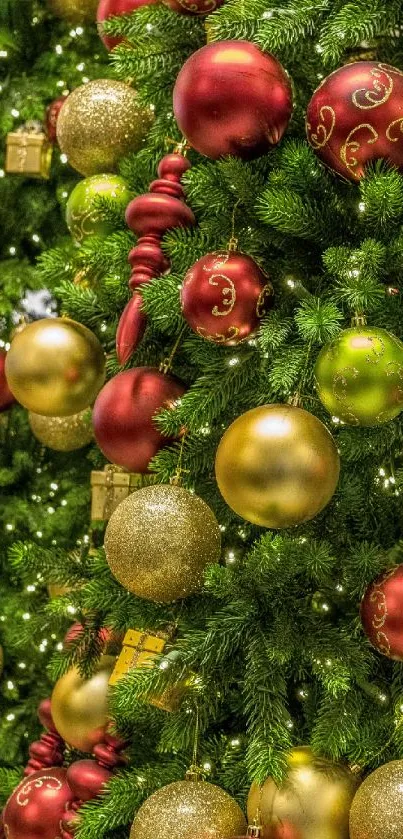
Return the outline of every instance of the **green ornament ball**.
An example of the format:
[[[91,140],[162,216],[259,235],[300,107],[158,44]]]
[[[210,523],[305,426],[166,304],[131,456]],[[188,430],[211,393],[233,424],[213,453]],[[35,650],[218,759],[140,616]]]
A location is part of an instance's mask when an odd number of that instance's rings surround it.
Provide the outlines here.
[[[97,174],[80,181],[74,188],[67,202],[66,211],[66,221],[73,239],[79,244],[89,236],[94,235],[106,237],[113,232],[114,226],[104,215],[97,199],[104,198],[114,203],[118,209],[124,210],[130,201],[132,196],[126,185],[125,181],[120,176],[113,174]]]
[[[395,418],[403,409],[403,342],[384,329],[366,326],[358,326],[344,330],[330,343],[323,348],[319,354],[315,367],[315,376],[318,395],[322,403],[330,413],[348,425],[365,426],[375,426]]]

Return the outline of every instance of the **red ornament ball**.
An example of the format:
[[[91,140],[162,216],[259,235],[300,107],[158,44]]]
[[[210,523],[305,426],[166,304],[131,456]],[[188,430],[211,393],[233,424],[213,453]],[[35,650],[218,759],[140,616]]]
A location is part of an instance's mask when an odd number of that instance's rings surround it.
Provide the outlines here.
[[[163,3],[176,13],[181,14],[195,16],[204,16],[214,11],[221,6],[224,0],[162,0]]]
[[[93,420],[95,436],[99,446],[108,460],[132,472],[146,473],[151,459],[162,447],[172,442],[171,438],[164,437],[153,420],[156,413],[169,406],[184,394],[186,388],[182,383],[170,375],[166,375],[154,368],[143,367],[133,369],[120,373],[108,382],[101,391],[95,403],[93,411]]]
[[[6,352],[0,350],[0,413],[5,411],[11,407],[16,401],[14,397],[9,388],[5,374]]]
[[[99,795],[105,785],[112,777],[112,773],[107,767],[103,766],[95,760],[91,759],[84,759],[75,762],[70,765],[67,771],[67,780],[75,798],[84,802],[92,799]]]
[[[388,570],[371,583],[364,594],[361,605],[361,619],[363,628],[371,643],[379,652],[393,660],[403,661],[403,563]]]
[[[399,168],[403,166],[403,114],[402,110],[403,92],[403,72],[389,65],[372,61],[361,61],[338,68],[322,82],[314,93],[308,106],[306,124],[308,141],[322,161],[335,172],[350,180],[358,180],[363,176],[366,164],[377,159],[385,159]]]
[[[196,262],[186,275],[181,292],[182,312],[190,327],[202,337],[219,344],[234,345],[250,337],[258,327],[261,319],[272,307],[274,302],[272,285],[253,259],[239,252],[228,251],[221,253],[209,253]]]
[[[233,40],[210,43],[191,55],[180,71],[175,84],[173,96],[174,112],[179,128],[194,149],[212,159],[216,159],[223,155],[232,155],[245,159],[253,159],[265,153],[280,140],[286,129],[292,113],[292,93],[289,79],[284,69],[274,56],[266,53],[250,42]]]
[[[53,101],[46,109],[45,124],[46,132],[49,139],[52,144],[57,144],[57,122],[62,107],[67,97],[65,96],[61,96]]]
[[[46,768],[34,773],[20,783],[14,791],[6,804],[3,815],[5,835],[8,839],[53,839],[61,836],[59,826],[67,803],[72,800],[72,792],[67,782],[67,773],[65,768]]]
[[[155,4],[159,0],[100,0],[97,12],[97,21],[99,34],[106,48],[111,50],[124,41],[123,37],[108,35],[104,33],[103,23],[110,17],[128,14],[136,10],[144,5],[148,5]]]

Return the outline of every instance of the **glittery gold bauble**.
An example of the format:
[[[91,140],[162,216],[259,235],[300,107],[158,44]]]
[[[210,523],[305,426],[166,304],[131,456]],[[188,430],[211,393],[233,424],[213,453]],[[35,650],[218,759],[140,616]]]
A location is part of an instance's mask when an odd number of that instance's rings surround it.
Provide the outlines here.
[[[96,671],[90,679],[83,679],[76,667],[71,669],[57,681],[52,694],[51,703],[51,710],[55,726],[58,732],[68,745],[84,752],[91,752],[93,748],[102,738],[105,732],[108,721],[108,709],[107,696],[109,679],[115,663],[115,658],[111,656],[102,656]]]
[[[281,528],[293,526],[311,519],[327,505],[335,491],[339,475],[339,458],[334,440],[326,428],[315,416],[300,408],[283,404],[272,404],[252,409],[238,418],[226,431],[218,447],[216,458],[216,476],[220,491],[229,506],[246,520],[264,527]]]
[[[275,837],[287,839],[349,839],[349,811],[357,786],[357,779],[346,766],[315,756],[308,747],[297,747],[288,754],[288,774],[282,786],[278,787],[272,778],[268,778],[261,787],[253,783],[248,798],[248,817],[251,822],[259,812],[259,822],[262,826],[262,839],[271,839]]]
[[[321,350],[315,366],[315,374],[319,398],[328,411],[349,425],[372,426],[391,420],[403,410],[403,343],[393,335],[380,328],[361,326],[344,330],[330,343]]]
[[[170,602],[197,592],[202,587],[204,570],[208,564],[218,562],[220,557],[220,533],[217,521],[212,511],[200,498],[181,487],[170,485],[155,485],[142,488],[123,501],[111,516],[105,535],[106,556],[112,573],[124,587],[139,597],[160,602]]]
[[[192,781],[186,780],[167,785],[159,790],[146,800],[140,809],[132,825],[130,839],[229,839],[235,835],[245,833],[246,821],[240,808],[233,798],[219,787],[203,781]]]
[[[152,112],[139,105],[136,91],[128,85],[119,81],[107,79],[99,79],[78,87],[67,98],[60,112],[57,124],[57,136],[60,148],[67,155],[70,165],[79,172],[87,176],[105,172],[113,172],[121,158],[140,149],[152,121]]]
[[[69,416],[76,414],[89,406],[95,399],[104,381],[105,375],[105,356],[101,345],[96,336],[84,326],[67,318],[48,318],[31,323],[14,337],[6,361],[6,375],[9,386],[16,399],[27,409],[41,415],[55,417]]]
[[[350,839],[401,839],[402,835],[403,813],[403,760],[396,760],[385,764],[373,772],[367,777],[358,790],[353,801],[350,813]]]
[[[93,439],[92,416],[91,410],[87,408],[79,413],[66,417],[50,417],[30,412],[29,415],[29,422],[32,431],[37,440],[47,447],[57,451],[69,452],[81,448],[89,443]]]
[[[96,19],[96,14],[99,0],[47,0],[50,11],[58,17],[62,18],[71,23],[95,23]]]

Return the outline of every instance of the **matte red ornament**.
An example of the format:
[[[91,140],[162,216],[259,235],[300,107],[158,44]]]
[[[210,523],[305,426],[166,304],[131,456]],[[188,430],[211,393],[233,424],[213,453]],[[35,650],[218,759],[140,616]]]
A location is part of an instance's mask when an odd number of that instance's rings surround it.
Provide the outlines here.
[[[163,0],[164,5],[168,6],[173,11],[179,14],[195,16],[204,16],[214,11],[221,6],[224,0]]]
[[[379,652],[391,659],[403,661],[403,563],[388,570],[371,583],[365,593],[361,603],[361,619],[363,628],[371,643]]]
[[[9,388],[6,377],[5,372],[6,352],[0,349],[0,413],[5,411],[9,409],[12,405],[16,403],[15,399]]]
[[[176,379],[153,368],[143,367],[129,370],[118,374],[105,385],[98,396],[93,409],[93,425],[96,439],[105,456],[113,463],[123,467],[132,472],[146,473],[151,459],[162,447],[172,442],[171,438],[164,437],[153,420],[156,413],[169,406],[184,394],[186,387]]]
[[[359,180],[364,174],[366,164],[377,159],[385,159],[399,168],[403,166],[403,116],[402,111],[403,89],[403,72],[389,65],[372,61],[362,61],[342,66],[327,77],[314,92],[307,109],[306,125],[308,140],[318,156],[329,168],[350,180]]]
[[[145,5],[155,4],[159,0],[100,0],[97,13],[97,21],[99,34],[107,49],[111,50],[124,41],[124,37],[115,36],[111,36],[104,33],[103,23],[109,18],[113,16],[118,16],[128,14]]]
[[[182,68],[177,78],[173,95],[174,112],[179,128],[193,148],[210,158],[216,159],[223,155],[232,155],[246,159],[252,159],[264,154],[281,139],[288,125],[292,111],[292,93],[289,79],[283,67],[274,56],[264,52],[257,46],[247,41],[222,41],[208,44],[190,56]]]
[[[182,312],[190,327],[202,337],[219,344],[234,345],[249,338],[258,328],[261,318],[272,308],[274,301],[272,285],[252,258],[236,251],[229,251],[218,253],[209,253],[196,262],[186,275],[181,292]]]
[[[65,96],[61,96],[53,101],[46,109],[45,125],[47,136],[52,144],[57,144],[57,122],[62,107],[67,97]]]
[[[4,831],[7,839],[61,839],[60,824],[66,804],[72,799],[72,793],[67,781],[67,773],[65,768],[53,768],[41,769],[22,781],[13,792],[5,807],[3,816],[4,822]]]

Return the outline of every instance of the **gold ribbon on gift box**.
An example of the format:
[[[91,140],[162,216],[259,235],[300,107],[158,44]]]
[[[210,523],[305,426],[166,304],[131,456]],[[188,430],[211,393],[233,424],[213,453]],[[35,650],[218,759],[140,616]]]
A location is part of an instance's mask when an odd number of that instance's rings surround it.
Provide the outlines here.
[[[110,464],[108,464],[103,471],[92,471],[91,476],[92,498],[91,520],[96,521],[108,521],[112,514],[119,504],[135,491],[155,482],[155,476],[134,473],[130,473],[120,467]]]
[[[152,631],[128,630],[123,641],[123,646],[113,671],[110,677],[109,684],[113,686],[126,674],[133,669],[154,666],[156,657],[163,653],[168,642],[172,641],[175,631],[175,627],[170,625],[163,630],[159,631]],[[166,687],[160,694],[147,697],[147,702],[165,711],[172,712],[177,710],[188,684],[188,680],[183,680],[179,684]]]
[[[32,120],[22,125],[14,132],[10,132],[7,136],[5,169],[8,174],[16,174],[47,179],[49,179],[53,148],[46,135],[40,122]]]

